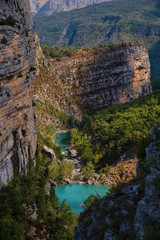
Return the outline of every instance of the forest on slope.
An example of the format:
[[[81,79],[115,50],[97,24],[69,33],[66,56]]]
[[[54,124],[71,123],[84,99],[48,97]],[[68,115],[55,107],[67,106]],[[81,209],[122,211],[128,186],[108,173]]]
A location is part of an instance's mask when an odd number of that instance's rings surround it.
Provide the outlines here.
[[[0,207],[2,210],[0,213],[0,239],[4,240],[9,239],[19,240],[23,236],[24,239],[33,239],[34,229],[36,229],[34,240],[38,237],[48,236],[48,239],[60,240],[61,239],[69,240],[73,239],[73,232],[77,222],[77,216],[64,202],[60,203],[53,191],[46,193],[47,185],[50,179],[58,179],[59,183],[65,177],[66,171],[71,170],[64,163],[59,147],[56,147],[52,140],[53,135],[55,131],[54,127],[50,125],[44,127],[39,122],[38,148],[36,157],[33,161],[31,160],[29,165],[32,170],[28,172],[28,175],[20,176],[16,178],[3,188],[0,194]],[[103,174],[107,175],[109,170],[108,164],[110,160],[116,158],[130,147],[136,144],[139,149],[139,156],[145,158],[145,147],[154,140],[146,137],[147,133],[152,130],[158,121],[160,121],[160,91],[156,91],[148,95],[124,104],[116,105],[107,109],[99,111],[92,117],[84,116],[81,126],[81,132],[74,128],[71,134],[71,143],[74,143],[86,166],[84,170],[89,174],[95,169],[99,170]],[[57,158],[57,163],[53,164],[52,160],[44,153],[44,145],[54,150]],[[50,111],[53,109],[46,106],[46,110],[51,115],[55,116],[55,111]],[[36,161],[37,165],[35,167],[33,162]],[[59,119],[63,122],[64,118]],[[158,133],[154,132],[155,136]]]
[[[88,117],[84,116],[82,123],[82,128],[80,132],[74,127],[71,133],[71,143],[74,144],[77,150],[81,156],[82,161],[86,164],[89,162],[92,162],[96,168],[106,171],[106,166],[115,164],[119,158],[123,154],[131,147],[136,146],[138,157],[145,157],[144,149],[149,143],[151,139],[146,137],[147,133],[152,130],[158,121],[160,121],[160,91],[158,90],[146,96],[141,97],[128,103],[116,105],[100,111],[96,112],[93,117]]]
[[[115,44],[121,42],[131,42],[145,46],[149,51],[151,66],[151,72],[152,80],[157,79],[160,75],[159,65],[160,59],[160,51],[159,53],[160,42],[159,38],[160,34],[160,5],[158,0],[150,0],[152,1],[144,0],[115,0],[110,2],[106,2],[84,8],[57,14],[47,17],[34,18],[34,28],[40,37],[41,43],[50,45],[51,46],[58,46],[63,48],[70,47],[76,48],[81,47],[92,46],[100,44]]]

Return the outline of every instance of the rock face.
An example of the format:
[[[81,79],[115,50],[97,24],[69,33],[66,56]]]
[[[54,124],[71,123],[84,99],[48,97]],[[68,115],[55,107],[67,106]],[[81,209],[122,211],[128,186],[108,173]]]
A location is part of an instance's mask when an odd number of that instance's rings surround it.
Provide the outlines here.
[[[32,19],[30,13],[29,0],[1,0],[0,3],[0,167],[0,187],[14,176],[22,172],[26,172],[28,167],[28,160],[34,157],[36,149],[36,137],[37,135],[36,122],[34,114],[34,108],[32,104],[32,83],[36,72],[34,67],[35,59],[35,49],[34,36],[32,28]]]
[[[54,13],[65,11],[69,11],[73,9],[81,8],[98,3],[103,2],[110,1],[112,0],[30,0],[32,12],[34,15],[37,14],[42,16],[46,15],[50,15]]]
[[[52,76],[48,87],[47,96],[53,98],[54,92],[48,93],[53,89],[50,85],[59,80],[59,87],[61,84],[63,91],[63,96],[71,102],[70,106],[77,106],[78,109],[82,111],[87,110],[88,113],[93,113],[98,110],[105,108],[112,105],[126,102],[137,98],[140,96],[145,95],[151,92],[150,73],[150,64],[147,50],[141,46],[134,46],[123,44],[111,48],[100,48],[97,50],[90,50],[90,52],[80,52],[75,56],[61,59],[60,61],[53,60],[45,61],[44,65]],[[44,86],[46,89],[46,81]],[[44,95],[43,99],[47,97]]]
[[[39,75],[40,72],[41,60],[45,58],[44,57],[40,44],[40,40],[36,34],[35,35],[35,39],[36,53],[35,64],[37,71],[36,70],[36,75]]]
[[[137,178],[134,183],[130,184],[126,188],[119,189],[110,195],[96,201],[94,205],[85,212],[81,213],[78,226],[75,231],[75,240],[111,240],[122,239],[135,240],[154,239],[159,239],[160,229],[160,156],[159,146],[160,140],[153,137],[153,141],[146,149],[146,158],[138,163],[137,168]],[[160,136],[160,123],[158,123],[155,132]]]

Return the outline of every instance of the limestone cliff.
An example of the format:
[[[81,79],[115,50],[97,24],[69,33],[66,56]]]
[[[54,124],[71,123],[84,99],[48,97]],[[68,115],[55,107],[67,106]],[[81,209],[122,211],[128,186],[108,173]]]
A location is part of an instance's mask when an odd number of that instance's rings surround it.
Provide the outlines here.
[[[36,80],[35,93],[36,99],[43,103],[45,102],[49,102],[57,108],[75,116],[80,116],[81,113],[86,111],[91,114],[98,110],[105,108],[112,105],[126,102],[137,98],[140,96],[145,95],[151,92],[150,73],[150,64],[147,50],[141,46],[135,46],[123,44],[119,46],[98,48],[97,50],[90,49],[89,51],[79,51],[75,56],[67,57],[57,60],[54,59],[50,60],[44,60],[43,67],[44,67],[40,77]]]
[[[34,34],[32,28],[32,19],[30,13],[29,0],[1,0],[0,3],[0,187],[14,176],[24,171],[26,172],[28,167],[28,160],[34,157],[36,149],[36,122],[34,114],[34,108],[32,105],[32,84],[35,74],[34,61],[35,63],[35,51]]]

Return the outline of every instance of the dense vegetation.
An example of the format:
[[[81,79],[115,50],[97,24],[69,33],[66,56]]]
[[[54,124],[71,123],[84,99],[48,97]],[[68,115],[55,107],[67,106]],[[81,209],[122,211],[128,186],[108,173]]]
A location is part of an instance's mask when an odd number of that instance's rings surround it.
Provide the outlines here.
[[[55,129],[53,125],[44,125],[38,121],[38,147],[36,156],[34,160],[30,161],[30,170],[27,175],[16,177],[8,185],[3,187],[0,193],[0,240],[17,240],[24,239],[29,240],[34,239],[34,229],[36,229],[35,235],[40,239],[49,236],[49,240],[60,240],[64,239],[73,240],[73,232],[77,222],[77,217],[75,213],[71,211],[71,206],[67,206],[64,201],[60,203],[52,187],[49,192],[48,183],[55,181],[60,184],[62,183],[64,179],[70,177],[74,168],[73,164],[64,160],[64,156],[61,152],[61,148],[54,144],[53,139],[54,139]],[[62,113],[57,111],[49,105],[45,105],[45,109],[48,113],[56,116],[65,124],[69,123],[73,124],[69,117]],[[52,158],[44,148],[44,146],[54,150],[56,157],[53,162]]]
[[[78,122],[71,116],[66,114],[65,112],[61,111],[60,111],[54,107],[54,106],[47,102],[45,103],[44,104],[37,100],[35,100],[34,103],[36,107],[38,110],[42,110],[44,111],[49,115],[53,117],[54,117],[59,120],[63,127],[64,126],[70,128],[77,126]]]
[[[60,48],[56,46],[57,47],[53,47],[43,44],[41,44],[41,46],[43,53],[44,54],[46,58],[52,58],[59,59],[63,57],[70,57],[74,56],[77,52],[78,51],[72,48],[60,49]]]
[[[71,57],[77,55],[81,55],[81,54],[86,52],[90,54],[97,54],[100,52],[108,52],[116,51],[129,47],[134,46],[134,44],[130,42],[127,43],[123,42],[124,43],[114,44],[100,44],[99,46],[87,47],[82,47],[75,49],[71,47],[70,48],[62,49],[56,46],[57,47],[50,46],[43,44],[41,44],[41,46],[44,56],[48,59],[52,58],[60,61],[62,57]]]
[[[152,87],[153,91],[156,90],[160,89],[160,78],[156,79],[152,84]]]
[[[54,150],[56,156],[56,160],[54,160],[54,164],[50,164],[48,167],[48,174],[49,178],[53,181],[55,181],[59,184],[63,184],[62,183],[65,178],[71,177],[72,173],[72,172],[74,169],[74,164],[71,162],[66,161],[64,160],[64,156],[61,152],[61,148],[57,146],[54,142],[55,127],[54,129],[53,125],[49,125],[45,126],[38,122],[38,143],[41,148],[43,148],[43,146],[46,146]],[[43,150],[44,155],[46,155],[47,157],[48,154]]]
[[[34,19],[34,27],[38,34],[41,40],[41,42],[52,46],[58,46],[63,48],[70,47],[78,48],[79,47],[85,47],[102,44],[110,44],[122,42],[131,42],[141,44],[148,48],[150,54],[152,75],[152,79],[157,79],[160,75],[159,65],[160,59],[160,50],[159,52],[160,44],[159,38],[160,32],[160,5],[158,0],[112,0],[111,2],[107,2],[88,7],[85,8],[57,14],[49,17],[42,17]]]
[[[75,213],[71,211],[71,207],[66,205],[65,202],[60,203],[54,192],[53,188],[47,195],[46,190],[46,183],[48,182],[49,172],[49,167],[51,163],[50,159],[43,155],[40,150],[36,157],[37,164],[35,168],[28,172],[28,174],[21,177],[17,177],[9,183],[7,187],[3,187],[0,193],[0,240],[17,240],[24,239],[33,239],[33,232],[29,238],[29,233],[34,231],[34,226],[36,229],[36,235],[41,239],[44,234],[49,236],[49,240],[59,240],[66,239],[70,240],[73,239],[73,231],[76,224],[77,218]],[[32,214],[36,216],[38,217],[32,217]]]
[[[84,130],[79,131],[74,128],[71,133],[71,143],[75,144],[76,147],[83,160],[85,163],[92,162],[96,168],[100,168],[105,167],[105,171],[107,171],[108,164],[113,164],[120,155],[133,146],[137,146],[141,145],[141,149],[144,149],[145,141],[147,133],[154,128],[155,124],[160,120],[160,90],[148,95],[127,103],[119,105],[116,105],[107,109],[97,112],[89,121],[83,129],[88,133],[88,137]],[[144,155],[144,152],[141,152],[140,155]]]

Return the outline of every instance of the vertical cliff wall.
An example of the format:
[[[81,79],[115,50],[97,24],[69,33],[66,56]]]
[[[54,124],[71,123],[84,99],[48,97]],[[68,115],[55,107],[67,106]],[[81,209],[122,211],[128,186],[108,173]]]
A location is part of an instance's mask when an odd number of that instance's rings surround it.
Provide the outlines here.
[[[27,171],[29,158],[33,158],[36,150],[36,123],[34,113],[34,109],[32,105],[32,84],[35,74],[34,61],[35,63],[35,49],[34,36],[32,28],[32,21],[30,13],[30,6],[28,0],[1,0],[0,3],[0,187],[14,176],[24,171]]]
[[[99,48],[95,50],[90,48],[88,51],[79,51],[75,56],[67,57],[57,60],[48,60],[44,61],[45,68],[47,69],[44,75],[44,82],[42,78],[36,85],[35,90],[37,92],[36,96],[39,101],[44,102],[56,103],[58,107],[67,112],[67,110],[65,102],[68,100],[70,108],[77,109],[73,111],[74,115],[78,113],[78,111],[86,111],[91,114],[98,110],[102,109],[115,104],[125,103],[126,102],[137,98],[140,96],[145,95],[151,92],[150,71],[150,64],[147,50],[141,46],[133,46],[129,44],[122,44],[116,46]],[[58,99],[63,94],[63,99],[67,99],[62,102],[62,98]],[[59,94],[53,89],[59,89]]]

